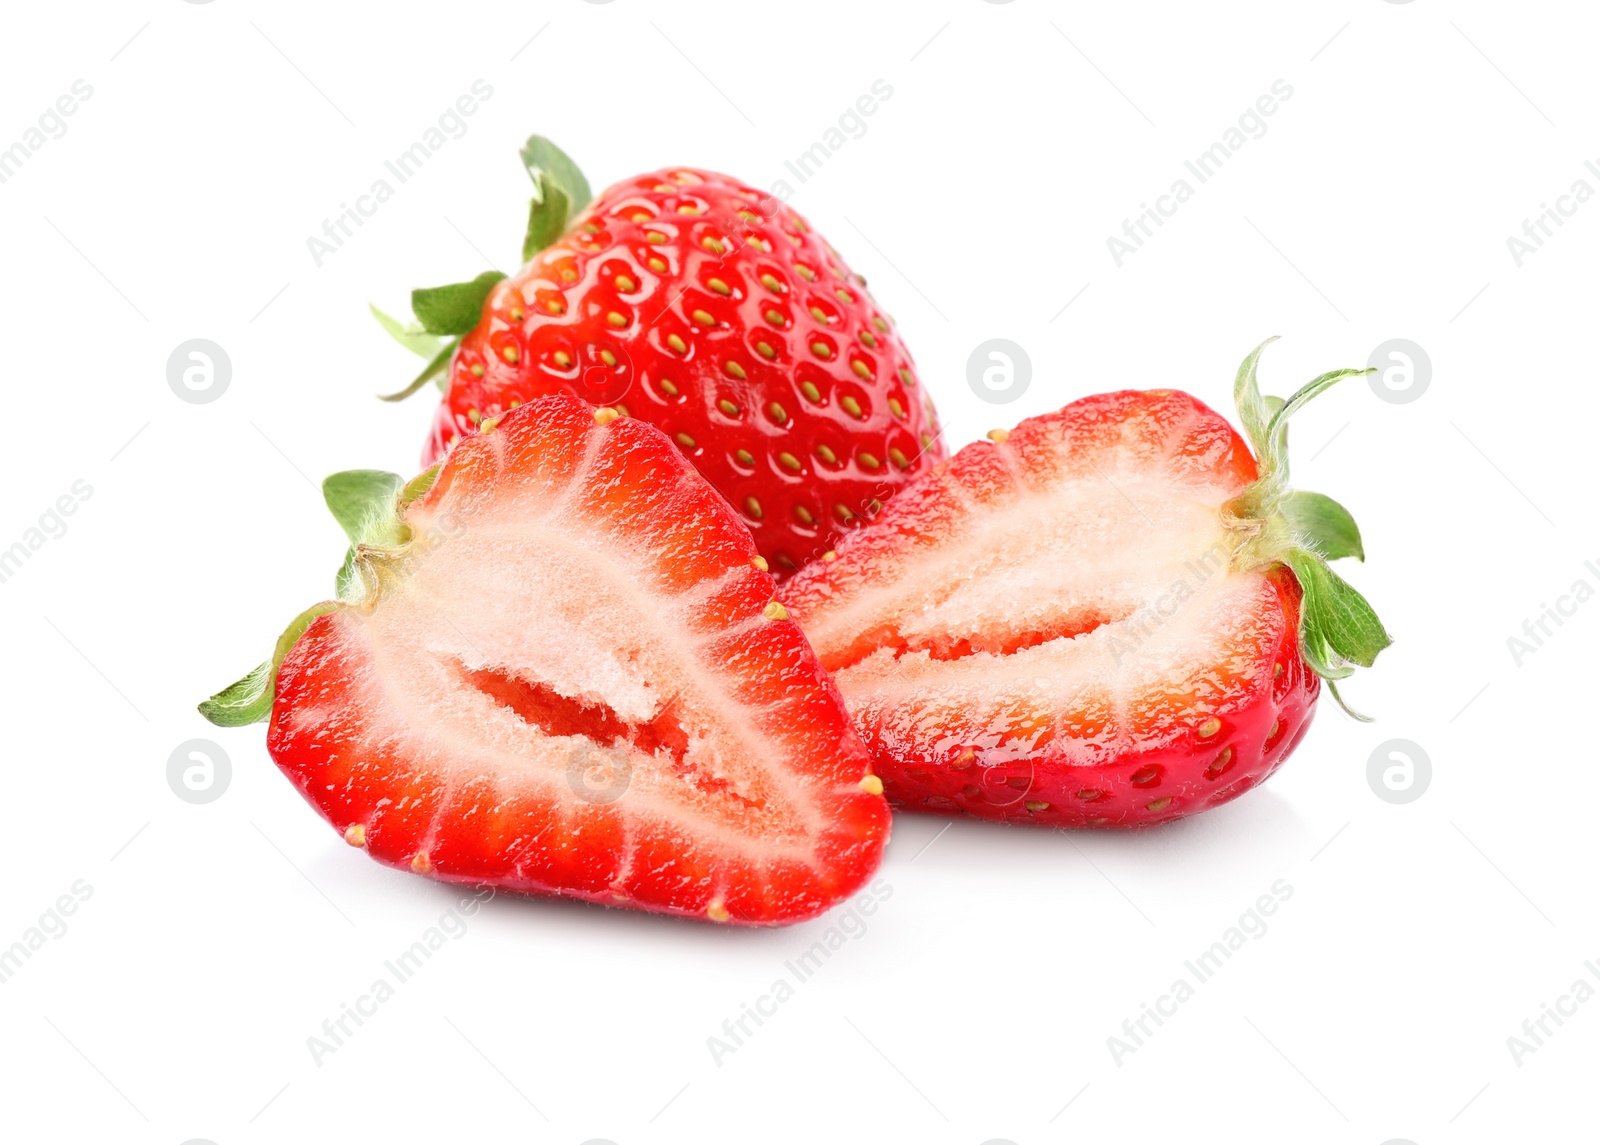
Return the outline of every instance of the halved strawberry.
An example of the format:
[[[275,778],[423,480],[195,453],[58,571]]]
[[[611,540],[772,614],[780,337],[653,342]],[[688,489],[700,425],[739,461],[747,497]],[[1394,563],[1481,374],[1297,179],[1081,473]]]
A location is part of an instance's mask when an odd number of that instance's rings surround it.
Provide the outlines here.
[[[738,512],[780,579],[833,545],[838,536],[870,519],[891,495],[944,455],[932,406],[894,325],[836,251],[780,200],[725,175],[680,166],[625,179],[594,197],[576,165],[550,142],[534,135],[521,154],[536,187],[519,271],[510,278],[491,271],[467,283],[412,292],[419,327],[406,329],[379,313],[385,328],[431,363],[397,399],[437,375],[447,382],[422,459],[429,466],[485,419],[545,394],[564,391],[659,426]]]
[[[814,915],[855,891],[876,867],[888,833],[888,808],[838,693],[774,595],[774,583],[735,514],[657,429],[558,395],[524,405],[461,444],[441,466],[405,486],[393,475],[360,470],[328,479],[327,500],[353,540],[336,601],[317,606],[291,625],[272,660],[201,708],[214,722],[240,725],[272,714],[267,746],[280,767],[346,840],[387,864],[445,880],[749,924],[788,923]]]
[[[1255,455],[1227,421],[1187,394],[1168,389],[1093,396],[967,447],[893,500],[878,520],[788,582],[784,598],[836,680],[862,729],[890,798],[912,809],[1063,826],[1133,827],[1167,821],[1225,802],[1258,784],[1290,754],[1308,725],[1319,686],[1371,661],[1390,640],[1365,600],[1329,569],[1324,559],[1363,555],[1356,524],[1328,497],[1287,489],[1286,423],[1303,402],[1354,370],[1323,374],[1287,401],[1261,397],[1254,378],[1260,347],[1241,365],[1235,394]]]

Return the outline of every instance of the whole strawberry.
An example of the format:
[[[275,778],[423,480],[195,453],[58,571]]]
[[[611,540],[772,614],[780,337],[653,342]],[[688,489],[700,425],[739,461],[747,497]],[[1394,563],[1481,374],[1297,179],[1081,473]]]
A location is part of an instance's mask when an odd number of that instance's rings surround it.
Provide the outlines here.
[[[793,211],[772,197],[723,175],[674,167],[620,182],[592,201],[585,177],[561,151],[535,135],[521,153],[536,186],[520,272],[508,279],[493,271],[467,283],[413,293],[421,330],[378,316],[405,344],[433,357],[428,369],[399,398],[442,371],[445,394],[422,458],[428,466],[483,422],[534,398],[562,390],[659,426],[737,510],[779,579],[834,546],[842,533],[873,517],[894,492],[943,455],[933,408],[920,387],[910,355],[860,277]],[[426,336],[462,336],[442,345]]]
[[[1364,554],[1350,513],[1324,495],[1289,489],[1287,421],[1307,400],[1355,370],[1324,373],[1284,402],[1260,395],[1255,376],[1259,347],[1239,369],[1235,392],[1248,443],[1220,416],[1189,395],[1175,390],[1125,391],[1088,397],[964,448],[894,500],[881,517],[786,585],[785,603],[838,683],[891,800],[911,809],[1062,827],[1137,827],[1168,821],[1227,802],[1260,783],[1289,757],[1308,727],[1320,689],[1371,663],[1390,638],[1365,600],[1326,561]]]

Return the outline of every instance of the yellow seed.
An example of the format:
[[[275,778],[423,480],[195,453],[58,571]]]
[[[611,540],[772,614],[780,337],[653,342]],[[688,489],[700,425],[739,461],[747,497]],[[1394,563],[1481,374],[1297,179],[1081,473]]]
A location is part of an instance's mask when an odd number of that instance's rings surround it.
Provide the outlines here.
[[[877,470],[881,467],[881,463],[873,454],[866,452],[862,452],[857,455],[857,462],[866,468],[873,470]]]
[[[651,257],[647,262],[647,266],[653,271],[659,274],[666,272],[668,268],[666,262],[658,257]]]
[[[917,383],[915,378],[908,369],[903,367],[898,370],[898,374],[903,383],[908,386],[913,386]]]
[[[810,306],[809,311],[815,320],[825,323],[829,322],[829,315],[819,307],[815,306]]]
[[[994,443],[1003,443],[1007,441],[1009,437],[1009,431],[1004,429],[995,429],[987,432],[986,437]]]
[[[508,316],[512,322],[519,322],[525,317],[522,307],[514,307],[508,312]]]
[[[519,361],[520,354],[517,346],[508,345],[503,349],[502,354],[503,359],[508,363],[514,364]]]
[[[699,208],[693,204],[682,204],[676,210],[681,214],[696,215],[700,213]]]
[[[480,433],[487,435],[492,433],[499,423],[499,417],[491,417],[483,421],[480,426]]]
[[[366,842],[366,829],[364,824],[356,823],[348,826],[343,833],[343,837],[348,844],[355,847],[364,847]]]
[[[1275,680],[1281,677],[1284,671],[1284,665],[1281,663],[1275,663],[1273,674]]]
[[[508,404],[510,408],[518,408],[522,403],[520,399],[511,399]]]
[[[770,402],[768,408],[768,414],[779,424],[785,424],[788,419],[788,415],[782,406],[776,402]]]
[[[642,223],[649,220],[653,217],[650,213],[643,211],[637,211],[631,217],[631,221],[638,223]]]
[[[818,444],[815,449],[818,456],[825,462],[831,465],[837,463],[837,457],[834,451],[830,447],[825,444]]]
[[[874,316],[872,320],[873,324],[877,327],[880,332],[887,333],[889,329],[887,322],[882,317]]]
[[[841,399],[840,405],[851,417],[860,418],[863,416],[863,411],[857,399],[853,396],[846,396]]]
[[[675,384],[668,380],[662,379],[658,384],[661,390],[669,396],[677,396],[679,391]]]
[[[807,381],[801,383],[800,388],[805,397],[810,401],[815,403],[820,402],[821,398],[820,390],[814,383]]]
[[[881,778],[875,775],[868,775],[859,781],[859,786],[862,791],[871,795],[882,795],[884,788]]]
[[[1146,804],[1146,810],[1153,812],[1159,812],[1165,809],[1172,801],[1172,797],[1160,797]]]
[[[484,375],[485,371],[484,367],[482,363],[474,362],[469,368],[469,373],[476,378],[480,378]]]
[[[606,366],[611,367],[616,365],[616,357],[609,349],[600,350],[599,356]]]
[[[808,525],[813,524],[815,519],[812,513],[805,506],[795,506],[794,512],[797,519],[803,524]]]
[[[723,414],[731,418],[739,416],[740,411],[739,406],[731,400],[725,399],[721,399],[718,403],[719,408]]]
[[[754,457],[746,450],[741,449],[736,452],[735,457],[739,464],[745,467],[753,467],[754,463]]]
[[[1049,801],[1026,801],[1025,806],[1026,810],[1032,813],[1047,811],[1050,807]]]
[[[618,328],[625,327],[628,323],[628,319],[620,313],[614,311],[608,313],[607,320],[610,325]]]
[[[731,916],[721,899],[713,899],[706,909],[707,916],[712,920],[720,923],[729,921]]]
[[[760,571],[765,572],[769,571],[769,567],[768,563],[764,557],[758,555],[751,558],[751,564]]]
[[[774,293],[783,293],[783,284],[778,278],[770,273],[764,273],[760,279],[763,285],[770,291]]]
[[[1208,738],[1216,734],[1221,728],[1221,720],[1215,717],[1211,717],[1206,720],[1198,727],[1197,732],[1201,738]]]
[[[772,345],[766,342],[757,342],[757,351],[764,357],[771,359],[776,356],[776,350]]]
[[[718,278],[712,278],[707,283],[708,287],[718,294],[726,296],[731,294],[731,290],[727,284],[722,280]]]
[[[903,452],[897,448],[892,448],[888,451],[890,459],[898,468],[903,470],[908,468],[909,463]]]
[[[668,241],[667,236],[659,232],[651,231],[645,235],[647,242],[654,244],[660,244]]]
[[[618,290],[624,292],[630,292],[637,289],[637,285],[628,275],[618,275],[615,280],[615,284]]]
[[[675,333],[669,335],[666,340],[669,347],[675,352],[681,354],[686,352],[686,344],[680,336]]]
[[[744,500],[744,505],[748,515],[756,519],[762,519],[763,515],[762,509],[758,500],[754,496],[749,496]]]
[[[841,521],[848,521],[856,515],[848,507],[842,504],[835,504],[835,514],[839,517]]]
[[[713,237],[708,236],[701,241],[703,248],[716,255],[720,255],[724,253],[726,249],[725,245],[721,242]]]
[[[785,319],[782,313],[775,310],[769,309],[764,314],[764,318],[772,325],[782,327],[785,323]]]
[[[691,316],[695,322],[704,325],[712,325],[716,322],[711,314],[701,309],[696,309]]]
[[[433,870],[427,851],[420,851],[413,856],[410,865],[414,872],[424,874]]]
[[[594,411],[593,418],[596,424],[600,426],[605,426],[617,419],[620,415],[616,409],[608,407],[601,407]]]
[[[560,315],[564,313],[565,308],[562,302],[555,300],[551,300],[546,303],[546,308],[548,312],[554,315]]]
[[[584,230],[590,234],[596,234],[600,233],[600,227],[599,227],[593,223],[585,224]]]
[[[562,268],[560,275],[561,279],[566,282],[573,282],[577,280],[577,275],[575,271],[569,268]]]
[[[842,301],[848,304],[854,302],[854,297],[846,290],[842,288],[836,288],[836,296]]]
[[[816,341],[811,344],[810,348],[815,355],[825,359],[831,357],[832,351],[830,347],[825,343],[820,341]]]
[[[863,361],[859,359],[852,360],[852,369],[858,376],[864,379],[870,379],[872,375],[870,367]]]
[[[783,620],[788,619],[788,612],[784,606],[776,600],[769,602],[764,611],[764,616],[770,620]]]
[[[790,453],[786,452],[781,452],[778,456],[779,461],[784,467],[794,471],[799,471],[801,467],[800,461]]]
[[[859,338],[862,343],[870,348],[876,348],[877,344],[877,338],[869,331],[864,329],[859,332]]]
[[[554,361],[559,367],[564,368],[568,367],[571,363],[571,357],[567,352],[558,350],[552,356]]]
[[[680,433],[676,434],[677,442],[686,449],[694,449],[696,445],[695,439],[686,433]]]
[[[904,419],[905,415],[905,410],[903,406],[897,398],[891,397],[888,401],[889,408],[893,416],[898,419]]]
[[[804,278],[808,281],[814,281],[816,277],[815,272],[803,264],[796,264],[796,271]]]
[[[837,553],[833,550],[828,550],[822,554],[821,559],[826,562],[831,562],[837,559]]]
[[[746,372],[742,365],[735,361],[730,361],[725,362],[724,367],[726,373],[735,378],[743,380],[747,377]]]

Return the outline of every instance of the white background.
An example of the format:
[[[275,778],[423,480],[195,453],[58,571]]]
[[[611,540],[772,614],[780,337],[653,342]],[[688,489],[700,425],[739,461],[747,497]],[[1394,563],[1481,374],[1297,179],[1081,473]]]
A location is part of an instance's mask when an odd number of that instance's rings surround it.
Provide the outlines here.
[[[94,893],[0,991],[0,1137],[33,1142],[448,1140],[675,1142],[1193,1140],[1336,1143],[1579,1140],[1600,1043],[1600,1001],[1584,1005],[1519,1065],[1506,1042],[1600,958],[1595,895],[1593,685],[1600,603],[1588,603],[1519,668],[1506,641],[1600,559],[1593,512],[1597,205],[1587,204],[1519,268],[1505,241],[1600,159],[1592,14],[1587,5],[1345,2],[1127,5],[943,2],[354,4],[130,1],[13,7],[4,19],[0,147],[11,145],[80,77],[94,94],[0,190],[0,305],[8,337],[4,549],[80,478],[94,493],[0,590],[6,774],[0,947],[15,941],[78,879]],[[1297,483],[1339,497],[1363,524],[1370,564],[1350,569],[1397,641],[1346,693],[1378,722],[1355,724],[1325,703],[1297,756],[1267,786],[1227,807],[1147,834],[1047,833],[901,815],[880,876],[893,894],[856,937],[734,1054],[715,1064],[706,1043],[831,924],[747,933],[574,905],[495,900],[337,1052],[315,1065],[306,1043],[447,909],[458,893],[375,865],[332,833],[271,766],[260,729],[211,729],[193,704],[258,661],[288,618],[328,593],[343,543],[313,483],[342,467],[413,469],[433,403],[377,404],[415,365],[366,318],[368,300],[403,312],[409,289],[514,266],[529,192],[515,149],[534,130],[568,148],[598,186],[666,164],[699,163],[768,186],[879,78],[894,95],[790,202],[830,238],[899,320],[956,444],[1102,388],[1180,386],[1225,410],[1235,363],[1270,333],[1263,385],[1278,394],[1399,336],[1426,347],[1434,376],[1420,400],[1392,405],[1358,379],[1318,400],[1295,426]],[[305,242],[480,77],[495,89],[468,128],[319,269]],[[1105,243],[1280,78],[1294,96],[1138,253],[1116,266]],[[1279,879],[1294,892],[1256,937],[1120,1065],[1106,1044]],[[1034,383],[1012,406],[985,405],[966,385],[967,354],[994,336],[1026,347]],[[186,405],[166,384],[168,353],[196,336],[224,346],[234,374],[220,401]],[[193,807],[167,787],[168,754],[195,736],[224,746],[234,777],[220,800]],[[1368,756],[1392,737],[1422,745],[1434,778],[1416,802],[1391,806],[1367,785]]]

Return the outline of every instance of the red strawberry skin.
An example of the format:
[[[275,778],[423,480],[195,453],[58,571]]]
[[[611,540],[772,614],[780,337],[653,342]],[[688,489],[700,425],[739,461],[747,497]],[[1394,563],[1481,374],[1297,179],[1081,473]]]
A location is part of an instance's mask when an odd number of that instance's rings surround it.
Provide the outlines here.
[[[773,602],[774,584],[736,515],[657,429],[626,418],[611,421],[572,397],[556,396],[526,404],[452,450],[430,490],[401,513],[411,537],[401,548],[363,554],[368,597],[314,621],[281,665],[267,743],[278,766],[344,838],[386,864],[448,881],[744,924],[785,924],[815,915],[858,889],[876,867],[889,831],[888,808],[839,695],[797,628]]]
[[[1239,572],[1226,560],[1237,542],[1223,525],[1221,507],[1257,477],[1255,458],[1226,420],[1186,393],[1162,390],[1099,394],[965,448],[889,504],[875,523],[844,540],[835,559],[810,565],[785,586],[785,600],[836,679],[857,718],[891,800],[908,809],[1062,827],[1138,827],[1161,823],[1227,802],[1263,781],[1293,750],[1309,725],[1320,683],[1299,652],[1300,586],[1284,566]]]
[[[726,176],[676,167],[631,179],[602,192],[558,241],[489,293],[479,325],[467,335],[449,367],[447,390],[422,459],[429,466],[484,419],[545,394],[567,391],[598,406],[613,406],[661,428],[739,513],[779,579],[835,545],[840,534],[866,521],[898,489],[943,456],[932,406],[919,384],[911,356],[859,277],[788,206]]]

